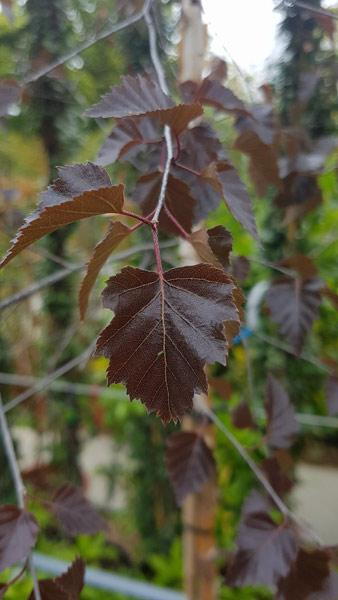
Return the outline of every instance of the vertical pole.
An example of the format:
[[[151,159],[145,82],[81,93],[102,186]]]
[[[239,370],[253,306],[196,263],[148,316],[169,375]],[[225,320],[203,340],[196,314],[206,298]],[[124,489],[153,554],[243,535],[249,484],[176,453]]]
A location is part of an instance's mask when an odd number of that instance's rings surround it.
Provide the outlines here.
[[[217,488],[215,480],[213,479],[204,484],[199,493],[189,495],[185,501],[182,508],[183,532],[183,551],[185,592],[189,600],[215,600],[217,596],[217,574],[215,564],[215,529]],[[214,447],[215,435],[215,427],[211,424],[206,427],[204,436],[206,442],[210,447]],[[185,430],[195,431],[196,424],[191,417],[187,416],[184,420],[183,426]],[[210,407],[210,397],[206,400]]]
[[[183,551],[185,591],[189,600],[216,600],[216,571],[214,558],[215,552],[216,481],[208,481],[198,493],[189,495],[182,507],[183,533]],[[207,29],[202,19],[202,8],[200,0],[182,0],[181,27],[181,39],[179,47],[179,81],[183,82],[188,80],[198,82],[202,79],[208,40]],[[205,439],[210,447],[214,446],[215,437],[214,426],[211,424],[206,427]],[[190,416],[185,416],[183,423],[183,429],[192,431],[196,430],[196,424]],[[212,403],[208,397],[208,406]]]

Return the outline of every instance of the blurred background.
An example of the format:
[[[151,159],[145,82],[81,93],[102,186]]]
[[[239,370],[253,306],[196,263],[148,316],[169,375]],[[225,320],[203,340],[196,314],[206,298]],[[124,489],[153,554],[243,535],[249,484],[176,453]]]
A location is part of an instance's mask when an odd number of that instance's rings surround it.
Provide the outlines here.
[[[300,434],[292,451],[296,464],[290,503],[309,522],[328,545],[338,543],[338,526],[335,513],[338,502],[338,384],[333,381],[328,402],[328,373],[338,374],[338,296],[338,199],[337,160],[338,156],[337,43],[335,20],[325,16],[326,8],[338,17],[338,3],[307,0],[307,4],[324,12],[312,12],[292,1],[205,0],[203,19],[208,29],[207,71],[217,55],[227,63],[227,85],[243,102],[260,106],[270,102],[281,124],[294,127],[292,112],[304,73],[314,69],[319,77],[307,97],[297,123],[312,144],[312,160],[318,159],[311,171],[320,198],[294,227],[282,218],[270,185],[258,190],[249,168],[247,156],[232,147],[236,136],[233,116],[207,109],[207,115],[247,185],[253,198],[262,246],[258,246],[221,205],[208,219],[207,226],[223,224],[233,233],[238,278],[251,305],[250,335],[239,340],[231,350],[228,369],[215,365],[212,375],[224,384],[211,391],[220,416],[245,447],[262,459],[262,431],[237,427],[231,412],[245,400],[262,420],[266,370],[281,372],[300,421]],[[140,403],[130,402],[122,386],[105,387],[106,359],[83,356],[110,316],[101,306],[100,293],[107,278],[127,264],[152,269],[153,259],[147,232],[136,232],[106,264],[95,287],[86,320],[81,323],[76,300],[84,264],[104,231],[104,219],[98,216],[95,220],[64,228],[26,250],[1,273],[0,385],[4,403],[19,398],[17,407],[8,413],[31,508],[43,527],[37,543],[38,552],[70,561],[80,553],[88,565],[168,588],[183,590],[182,518],[165,467],[166,438],[179,426],[164,427],[157,418],[148,415]],[[0,250],[2,255],[19,226],[36,205],[39,192],[55,177],[56,166],[94,159],[112,124],[84,117],[84,111],[124,75],[151,69],[147,31],[141,21],[79,52],[46,76],[35,79],[32,75],[100,33],[110,23],[119,22],[143,6],[138,0],[1,0],[0,5],[0,79],[23,81],[30,74],[21,105],[12,104],[9,115],[0,119]],[[258,289],[272,277],[269,263],[279,260],[292,251],[309,255],[332,293],[322,303],[319,314],[300,360],[288,352],[269,319]],[[234,541],[242,504],[254,484],[254,476],[224,438],[217,433],[217,519],[214,556],[221,581]],[[59,533],[41,500],[66,480],[79,484],[109,522],[108,535],[79,536],[74,540]],[[179,39],[185,33],[180,1],[156,2],[156,24],[162,60],[174,95],[179,62]],[[113,182],[124,182],[131,193],[137,177],[135,166],[126,160],[108,168]],[[218,595],[223,600],[272,598],[268,590],[232,590],[223,584]],[[0,503],[16,502],[12,484],[1,446]],[[82,594],[83,600],[124,599],[130,596],[87,587]],[[167,268],[185,259],[185,249],[177,242],[163,251]],[[9,590],[6,598],[18,600],[27,596],[32,586],[28,577]],[[69,362],[75,366],[46,384],[45,378]],[[322,152],[322,139],[331,140]],[[15,298],[25,289],[27,297]]]

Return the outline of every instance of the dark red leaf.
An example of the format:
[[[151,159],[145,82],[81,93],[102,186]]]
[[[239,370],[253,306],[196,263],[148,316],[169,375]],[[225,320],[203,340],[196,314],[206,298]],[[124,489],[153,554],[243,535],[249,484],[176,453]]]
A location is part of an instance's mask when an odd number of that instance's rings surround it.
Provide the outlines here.
[[[218,268],[222,268],[222,266],[211,249],[209,242],[209,237],[207,231],[204,229],[200,229],[191,233],[189,240],[198,256],[203,263],[210,263]]]
[[[242,402],[233,410],[231,415],[233,424],[236,427],[240,429],[246,428],[250,428],[252,429],[257,428],[251,412],[250,408],[246,402]]]
[[[203,262],[209,263],[219,268],[228,270],[229,266],[229,256],[232,249],[232,235],[222,226],[217,226],[206,231],[202,229],[193,232],[190,237],[190,241],[199,256]]]
[[[309,257],[305,255],[297,254],[285,259],[278,264],[294,271],[304,279],[310,279],[316,276],[318,272],[317,268],[313,262]]]
[[[328,413],[330,416],[334,416],[338,415],[338,377],[331,376],[327,378],[325,388],[326,394],[326,398]]]
[[[185,82],[181,87],[184,97],[188,98],[190,94],[189,100],[211,106],[219,110],[223,110],[227,112],[238,114],[249,114],[248,110],[240,99],[236,97],[234,93],[230,89],[223,86],[220,82],[215,79],[207,77],[198,87],[193,87],[190,82]]]
[[[120,213],[122,209],[124,200],[124,185],[112,186],[108,175],[105,170],[91,163],[86,164],[63,167],[58,170],[60,178],[41,195],[41,201],[37,209],[26,221],[19,231],[7,253],[0,263],[1,268],[24,249],[39,239],[63,226],[91,216],[109,213]]]
[[[226,379],[222,378],[210,378],[209,377],[208,382],[210,386],[222,399],[227,400],[231,397],[232,391],[231,385]]]
[[[199,88],[199,84],[194,81],[189,80],[185,81],[179,85],[179,89],[183,100],[188,103],[193,102],[196,96],[197,92]]]
[[[298,84],[298,101],[302,104],[306,105],[313,95],[317,87],[320,80],[320,76],[318,72],[315,71],[309,72],[304,71],[299,73]]]
[[[266,104],[250,105],[250,116],[241,115],[236,122],[236,129],[241,133],[248,131],[256,135],[263,144],[272,145],[276,134],[276,127],[275,116],[270,102]]]
[[[208,238],[208,242],[210,247],[214,254],[217,258],[221,265],[227,270],[229,267],[229,257],[232,250],[232,237],[229,231],[224,228],[224,227],[220,225],[207,230]]]
[[[202,123],[182,133],[180,140],[180,151],[177,163],[189,168],[199,173],[211,163],[225,157],[222,145],[213,129],[206,123]]]
[[[244,184],[241,180],[237,172],[232,165],[224,161],[218,164],[218,176],[221,183],[226,203],[230,211],[238,222],[256,239],[258,239],[258,235],[250,197]]]
[[[299,426],[295,416],[295,412],[293,407],[286,392],[279,382],[270,374],[267,381],[266,396],[266,409],[268,421],[267,430],[267,442],[270,448],[289,448],[291,445],[295,436],[299,430]]]
[[[222,82],[227,78],[228,72],[228,66],[226,62],[222,59],[218,57],[214,57],[210,66],[211,70],[208,76],[209,80],[216,80]]]
[[[28,555],[36,540],[38,531],[38,525],[33,515],[26,511],[11,505],[4,505],[0,507],[0,572],[20,561],[24,560]]]
[[[163,137],[163,132],[161,132],[158,119],[147,117],[131,118],[121,119],[103,144],[96,160],[96,164],[103,166],[113,163],[133,148],[140,145],[152,143],[160,142]]]
[[[190,190],[186,184],[171,175],[169,175],[166,191],[165,206],[180,224],[186,232],[190,232],[192,227],[195,202],[194,198],[190,194]],[[159,172],[155,172],[150,174],[142,176],[138,181],[133,194],[133,200],[140,205],[144,214],[150,214],[155,208],[157,204],[160,192],[162,182],[163,174]],[[162,230],[178,236],[179,232],[175,225],[170,219],[163,208],[160,215],[159,224]]]
[[[333,600],[337,597],[338,589],[336,584],[334,595],[327,596],[324,591],[330,584],[330,554],[325,550],[320,549],[311,551],[300,549],[298,553],[297,558],[289,574],[280,582],[278,600]]]
[[[80,313],[82,320],[84,317],[87,309],[90,292],[96,280],[100,270],[114,249],[118,246],[120,242],[128,236],[131,232],[130,228],[119,222],[111,223],[108,231],[105,237],[96,245],[92,256],[87,265],[86,273],[81,285],[79,293],[79,299]]]
[[[134,76],[127,75],[123,77],[120,85],[112,87],[111,91],[105,94],[98,103],[93,106],[86,111],[87,116],[92,117],[111,118],[109,117],[120,118],[131,117],[139,115],[144,115],[173,107],[174,103],[168,96],[163,93],[158,83],[147,76],[142,76],[138,74]]]
[[[84,496],[81,489],[69,484],[65,484],[55,493],[50,507],[53,512],[68,535],[73,536],[80,534],[93,534],[105,529],[106,525],[104,521],[96,511],[90,502]]]
[[[171,99],[163,93],[158,83],[147,76],[136,75],[131,77],[129,75],[122,78],[122,84],[118,86],[114,86],[111,91],[104,95],[98,103],[86,111],[86,115],[90,117],[115,118],[121,118],[152,115],[153,116],[158,116],[163,124],[167,124],[178,134],[187,127],[188,123],[202,114],[203,111],[201,105],[197,103],[175,106]]]
[[[211,450],[206,444],[203,438],[194,432],[181,432],[172,434],[168,439],[166,454],[166,464],[170,479],[174,489],[177,501],[180,505],[188,494],[197,493],[200,491],[205,482],[215,476],[215,462]]]
[[[276,196],[275,201],[278,206],[284,209],[292,206],[292,211],[288,210],[288,219],[286,222],[297,220],[307,213],[315,209],[322,201],[322,194],[317,182],[316,177],[311,175],[304,175],[300,173],[295,173],[291,172],[287,177],[283,179],[283,186],[280,193]]]
[[[80,594],[84,585],[85,563],[78,557],[64,574],[52,579],[39,580],[39,587],[41,600],[80,600]],[[35,595],[33,590],[28,600],[35,600]]]
[[[329,300],[334,308],[338,309],[338,294],[331,289],[327,286],[324,286],[322,289],[322,295],[329,299]]]
[[[243,520],[249,516],[254,514],[261,513],[267,513],[271,511],[274,507],[269,497],[264,495],[254,488],[247,497],[242,508],[242,518]]]
[[[268,185],[273,185],[279,188],[280,184],[279,172],[276,153],[273,147],[264,143],[254,131],[247,130],[242,132],[236,140],[234,148],[248,155],[250,159],[250,172],[256,187],[257,191],[260,195],[264,194]]]
[[[263,585],[275,588],[281,577],[285,577],[288,573],[297,553],[297,546],[296,537],[290,523],[286,521],[280,524],[275,523],[268,513],[261,510],[259,506],[265,502],[255,503],[260,512],[246,511],[240,525],[237,541],[238,550],[229,569],[227,576],[227,583],[236,587]]]
[[[237,330],[239,323],[236,289],[231,279],[222,271],[209,265],[200,264],[195,266],[172,269],[160,277],[155,273],[127,267],[109,280],[103,295],[104,306],[114,311],[115,317],[99,337],[97,345],[97,354],[109,357],[108,383],[125,383],[131,399],[139,398],[151,412],[156,412],[165,422],[178,419],[192,408],[193,393],[207,391],[207,383],[203,368],[206,363],[217,361],[224,365],[226,359],[228,338],[224,325]]]
[[[5,116],[9,113],[9,110],[11,106],[19,101],[21,93],[21,89],[15,81],[0,81],[0,117]]]
[[[272,457],[265,459],[261,464],[262,468],[266,475],[270,483],[275,490],[279,496],[283,496],[289,493],[293,486],[293,482],[282,468],[282,467],[276,455]]]
[[[266,294],[266,301],[270,311],[272,320],[279,326],[279,331],[290,343],[294,352],[298,355],[301,351],[306,335],[310,330],[315,319],[316,319],[321,301],[321,296],[322,282],[316,278],[304,280],[299,278],[290,278],[286,277],[278,280],[273,283]]]
[[[231,259],[231,269],[233,276],[235,280],[241,283],[245,281],[249,275],[250,271],[250,262],[246,257],[242,256],[235,257]]]
[[[178,105],[170,109],[163,111],[159,113],[159,119],[163,125],[168,125],[171,129],[177,136],[181,134],[187,127],[189,123],[199,117],[203,114],[203,110],[201,105],[197,103],[192,104],[184,104]]]
[[[335,26],[335,19],[332,17],[328,15],[318,13],[314,13],[314,17],[316,20],[318,24],[325,32],[330,38],[332,40],[333,40],[335,32],[336,27]]]
[[[330,600],[338,598],[338,574],[336,570],[331,570],[329,576],[324,582],[323,586],[320,592],[314,592],[309,595],[307,600]]]
[[[217,189],[211,181],[209,176],[204,177],[203,173],[195,174],[189,172],[181,169],[178,164],[173,166],[172,171],[175,177],[184,182],[189,186],[190,192],[195,201],[194,216],[194,223],[199,222],[203,219],[208,216],[208,214],[217,208],[222,199],[222,193],[221,189]]]

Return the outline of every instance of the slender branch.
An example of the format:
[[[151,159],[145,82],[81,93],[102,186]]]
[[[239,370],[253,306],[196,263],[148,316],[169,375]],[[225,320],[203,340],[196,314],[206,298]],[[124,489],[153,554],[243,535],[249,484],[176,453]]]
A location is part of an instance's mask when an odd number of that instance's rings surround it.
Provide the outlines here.
[[[0,428],[5,452],[8,460],[8,464],[10,469],[15,489],[18,507],[21,509],[25,509],[25,487],[23,483],[17,461],[11,436],[5,414],[5,408],[2,402],[1,395],[0,396]]]
[[[1,301],[0,302],[0,312],[12,305],[24,300],[38,292],[42,289],[59,281],[76,271],[83,270],[86,266],[86,264],[80,264],[64,269],[62,269],[53,274],[46,277],[26,288],[20,292],[16,293]],[[144,244],[136,245],[119,253],[113,254],[111,258],[112,262],[117,262],[135,254],[154,249],[151,243]],[[173,247],[178,243],[174,240],[170,240],[161,243],[161,247],[166,248]],[[143,224],[141,222],[131,229],[135,230]],[[150,219],[151,215],[146,218]]]
[[[85,267],[82,265],[75,265],[71,268],[64,268],[59,270],[52,274],[29,286],[20,292],[14,294],[5,299],[0,302],[0,311],[5,309],[12,305],[22,301],[28,298],[36,293],[42,289],[51,285],[63,279],[72,273]]]
[[[167,95],[169,95],[169,89],[167,85],[163,67],[158,53],[157,44],[157,38],[156,31],[154,23],[151,12],[151,8],[153,3],[154,2],[150,1],[144,11],[144,19],[146,23],[148,31],[149,39],[149,46],[151,59],[158,79],[159,84],[163,92]]]
[[[317,427],[321,427],[336,428],[338,427],[338,417],[329,416],[323,415],[319,415],[300,413],[296,413],[296,418],[301,424],[306,425]]]
[[[325,545],[324,543],[312,528],[300,518],[292,512],[278,495],[264,474],[254,461],[246,450],[231,432],[208,406],[202,396],[195,396],[194,401],[197,410],[208,417],[225,436],[237,451],[249,467],[275,504],[284,516],[290,518],[301,527],[305,527],[319,546]]]
[[[82,354],[74,358],[43,378],[38,383],[19,395],[9,402],[3,407],[3,411],[6,413],[14,408],[37,393],[48,387],[54,380],[60,377],[88,359],[95,347],[95,343],[89,346]]]
[[[124,210],[119,214],[130,217],[142,222],[142,224],[150,224],[150,220],[146,217],[144,217],[135,213],[128,211]]]
[[[50,389],[63,393],[69,394],[86,395],[90,396],[93,392],[102,393],[106,392],[109,388],[94,384],[92,385],[88,384],[76,383],[63,380],[55,380],[49,384]],[[19,387],[30,387],[35,386],[42,381],[42,377],[37,377],[0,372],[0,384],[5,385]]]
[[[268,480],[245,449],[231,432],[208,406],[201,396],[195,397],[196,408],[208,417],[227,438],[250,468],[256,477],[272,499],[278,508],[285,516],[289,516],[289,510],[280,497],[278,496]]]
[[[294,0],[294,4],[299,7],[307,10],[311,12],[337,20],[338,20],[338,15],[330,11],[328,11],[319,7],[316,7],[300,0]],[[286,4],[285,1],[284,4]]]
[[[169,91],[166,81],[164,72],[158,52],[156,31],[151,12],[151,4],[150,2],[144,13],[144,18],[147,26],[149,37],[149,46],[151,59],[158,79],[159,84],[163,92],[168,95]],[[164,131],[164,136],[166,144],[167,154],[158,201],[152,221],[154,223],[158,223],[159,216],[165,201],[166,192],[171,164],[174,155],[171,131],[169,126],[165,124]]]
[[[280,350],[292,355],[293,358],[303,360],[313,365],[319,369],[329,374],[332,372],[329,367],[315,358],[311,356],[304,352],[299,355],[295,356],[294,350],[291,346],[286,343],[276,339],[270,336],[260,333],[256,331],[253,331],[253,335],[264,342],[269,344],[275,347]]]
[[[175,166],[190,173],[200,177],[201,175],[201,173],[185,165],[183,165],[175,161]]]
[[[152,221],[154,223],[158,223],[159,216],[165,202],[166,193],[171,164],[173,156],[173,148],[170,127],[167,125],[165,125],[164,130],[164,135],[166,143],[167,152],[167,156],[162,178],[161,187],[157,204],[155,212]]]
[[[12,476],[16,494],[18,507],[22,510],[25,508],[25,489],[18,464],[11,435],[5,414],[5,408],[2,402],[1,393],[0,396],[0,427],[5,453],[7,457],[8,463]],[[34,566],[30,555],[28,559],[29,568],[33,581],[35,600],[41,600],[40,592]]]
[[[81,395],[90,395],[94,393],[104,393],[108,391],[107,387],[94,384],[94,385],[70,382],[66,380],[55,381],[50,383],[49,387],[61,393]],[[296,418],[300,424],[308,426],[317,427],[338,428],[338,417],[301,413],[296,413]],[[41,378],[37,377],[0,372],[0,384],[9,386],[30,387],[35,385],[41,382]],[[264,414],[264,410],[260,410],[256,409],[255,412],[260,416]]]
[[[146,12],[151,4],[152,0],[146,0],[141,10],[135,14],[122,21],[119,23],[111,25],[96,35],[88,38],[85,42],[75,49],[52,62],[48,65],[36,71],[29,74],[24,78],[23,83],[25,85],[36,81],[75,57],[98,42],[128,27],[144,18]]]

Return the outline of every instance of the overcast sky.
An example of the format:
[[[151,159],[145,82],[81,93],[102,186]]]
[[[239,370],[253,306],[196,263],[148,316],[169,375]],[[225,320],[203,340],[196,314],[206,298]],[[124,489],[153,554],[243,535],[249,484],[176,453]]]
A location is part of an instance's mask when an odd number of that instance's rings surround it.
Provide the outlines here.
[[[264,66],[265,61],[276,49],[275,40],[280,14],[274,10],[275,0],[203,0],[205,19],[209,26],[209,34],[211,38],[211,50],[216,54],[226,58],[228,52],[240,67],[247,72],[261,72]],[[338,3],[334,0],[326,0],[322,6],[329,7]]]

